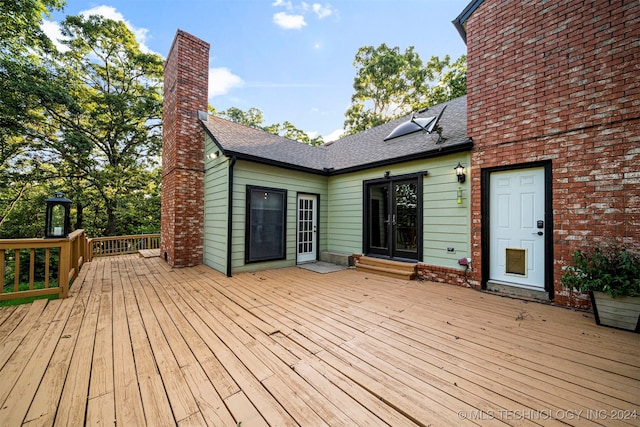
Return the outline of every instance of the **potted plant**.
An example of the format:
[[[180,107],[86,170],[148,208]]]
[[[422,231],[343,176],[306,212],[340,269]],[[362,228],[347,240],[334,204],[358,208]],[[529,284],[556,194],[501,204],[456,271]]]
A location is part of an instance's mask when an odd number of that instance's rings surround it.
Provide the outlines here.
[[[576,250],[573,255],[573,264],[565,267],[561,280],[562,285],[570,289],[589,292],[597,324],[615,327],[640,332],[640,256],[629,249],[612,246],[604,249],[596,247],[588,251]]]

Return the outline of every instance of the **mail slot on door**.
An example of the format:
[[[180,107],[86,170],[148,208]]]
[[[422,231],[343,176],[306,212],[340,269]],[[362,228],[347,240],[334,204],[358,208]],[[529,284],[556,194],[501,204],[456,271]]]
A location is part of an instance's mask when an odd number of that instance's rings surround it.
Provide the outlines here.
[[[537,223],[537,228],[539,229],[543,229],[544,227],[544,221],[542,220],[538,220]]]

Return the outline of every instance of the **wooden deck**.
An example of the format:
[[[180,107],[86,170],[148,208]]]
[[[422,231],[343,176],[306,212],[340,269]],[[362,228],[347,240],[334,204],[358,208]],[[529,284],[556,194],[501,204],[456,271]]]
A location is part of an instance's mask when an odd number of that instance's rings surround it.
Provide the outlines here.
[[[122,257],[85,264],[71,291],[71,298],[0,309],[0,426],[69,426],[92,425],[123,426],[179,426],[380,425],[640,425],[640,335],[595,325],[591,314],[512,299],[448,285],[391,279],[349,270],[324,275],[297,268],[239,274],[230,279],[205,267],[171,269],[159,258]]]

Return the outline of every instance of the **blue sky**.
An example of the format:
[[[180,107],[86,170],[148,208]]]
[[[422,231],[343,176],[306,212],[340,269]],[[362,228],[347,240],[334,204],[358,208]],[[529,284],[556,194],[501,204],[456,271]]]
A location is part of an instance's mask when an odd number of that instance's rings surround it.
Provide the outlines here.
[[[425,63],[433,54],[442,58],[449,53],[453,60],[466,53],[466,47],[451,22],[471,0],[339,0],[324,2],[284,0],[68,0],[64,11],[53,15],[44,26],[49,35],[55,34],[56,24],[66,15],[75,15],[87,12],[125,21],[145,48],[166,57],[177,29],[182,29],[210,43],[210,76],[209,103],[219,110],[235,107],[245,110],[255,106],[263,112],[266,125],[288,121],[313,136],[320,134],[327,140],[335,139],[345,120],[344,114],[351,103],[355,73],[353,59],[361,46],[378,46],[382,43],[404,49],[412,45]]]

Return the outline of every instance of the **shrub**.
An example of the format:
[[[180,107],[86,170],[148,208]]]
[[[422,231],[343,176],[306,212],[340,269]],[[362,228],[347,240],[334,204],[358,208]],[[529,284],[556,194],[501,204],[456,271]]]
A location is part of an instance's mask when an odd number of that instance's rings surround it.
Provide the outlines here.
[[[640,296],[640,256],[630,250],[613,246],[603,249],[596,247],[589,251],[576,250],[573,255],[573,261],[572,265],[567,266],[561,279],[562,285],[570,289],[574,288],[583,291],[594,291],[606,293],[613,297],[624,296]]]

